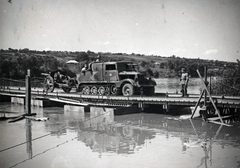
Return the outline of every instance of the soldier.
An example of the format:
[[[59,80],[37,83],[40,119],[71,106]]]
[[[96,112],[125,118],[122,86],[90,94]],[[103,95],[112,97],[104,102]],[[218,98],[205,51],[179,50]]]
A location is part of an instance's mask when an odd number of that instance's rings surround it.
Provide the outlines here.
[[[188,96],[187,92],[187,88],[189,79],[189,77],[188,73],[187,73],[185,68],[182,68],[181,71],[181,76],[180,81],[181,87],[182,97],[187,96]]]
[[[83,73],[85,73],[88,69],[88,68],[87,64],[84,64],[84,66],[81,71]]]
[[[59,71],[57,71],[54,75],[54,80],[59,83],[61,82],[61,75]]]
[[[102,56],[98,55],[96,61],[94,62],[100,62],[101,61],[101,57]]]

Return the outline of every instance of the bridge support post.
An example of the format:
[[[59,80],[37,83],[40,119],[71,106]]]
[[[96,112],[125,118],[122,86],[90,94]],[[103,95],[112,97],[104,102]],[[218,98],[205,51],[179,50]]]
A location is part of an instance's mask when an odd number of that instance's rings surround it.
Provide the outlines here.
[[[143,102],[139,102],[138,105],[138,107],[141,113],[142,111],[143,113],[145,106]]]
[[[165,114],[169,112],[169,107],[167,103],[166,103],[164,104],[163,105],[163,109]]]
[[[3,76],[2,80],[3,78],[3,89],[5,92],[5,78]]]
[[[26,86],[26,90],[25,94],[26,104],[27,114],[31,114],[31,81],[30,72],[30,68],[29,70],[28,68],[25,82]]]

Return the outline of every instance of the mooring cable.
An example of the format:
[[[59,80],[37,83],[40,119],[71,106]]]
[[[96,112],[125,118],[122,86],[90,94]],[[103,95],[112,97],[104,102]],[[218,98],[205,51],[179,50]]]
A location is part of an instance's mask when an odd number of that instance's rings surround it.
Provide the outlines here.
[[[5,78],[3,79],[5,80],[13,82],[25,82],[25,79],[17,79],[19,80],[15,79],[11,79]]]
[[[32,139],[31,141],[26,141],[26,142],[23,142],[16,145],[4,149],[6,149],[0,150],[0,154],[1,152],[23,145],[29,142],[34,141],[41,138],[42,138],[49,135],[51,135],[51,133],[49,133],[39,137]],[[58,132],[58,131],[55,131],[55,132]],[[60,131],[60,130],[59,130]]]
[[[50,148],[45,150],[46,151],[44,151],[33,156],[18,163],[10,167],[11,168],[21,164],[36,157],[45,153],[56,148],[65,144],[69,142],[69,140],[66,141],[61,143],[56,145],[56,146]],[[71,139],[72,141],[76,139],[78,137],[75,137]]]
[[[70,126],[68,126],[63,128],[62,128],[56,131],[52,132],[49,133],[38,137],[33,139],[30,141],[23,142],[16,145],[14,145],[10,147],[0,150],[0,153],[14,148],[25,144],[29,142],[31,142],[42,138],[50,135],[53,133],[59,132],[59,131],[70,128]],[[104,112],[103,114],[90,118],[83,121],[82,120],[83,123],[95,118],[102,116],[110,112],[105,113],[107,112]]]

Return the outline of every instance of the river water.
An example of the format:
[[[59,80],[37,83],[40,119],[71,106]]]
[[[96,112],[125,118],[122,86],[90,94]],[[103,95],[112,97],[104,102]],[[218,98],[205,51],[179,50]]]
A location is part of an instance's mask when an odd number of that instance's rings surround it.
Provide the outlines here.
[[[180,80],[176,78],[157,78],[159,79],[155,79],[155,80],[157,84],[155,88],[155,91],[159,93],[167,93],[165,92],[172,93],[180,93]],[[188,85],[188,93],[193,94],[200,94],[202,87],[201,83],[201,79],[199,78],[190,78]]]
[[[37,117],[49,117],[48,121],[37,121],[25,119],[12,123],[8,123],[9,119],[0,121],[0,168],[10,167],[27,168],[37,167],[56,168],[122,168],[175,168],[212,167],[216,168],[223,167],[232,168],[240,167],[240,123],[236,120],[227,120],[233,127],[228,127],[205,122],[200,119],[186,120],[180,120],[178,116],[172,116],[164,114],[148,113],[138,113],[122,115],[115,115],[111,109],[101,110],[94,110],[90,112],[84,113],[81,107],[70,108],[69,106],[63,107],[50,107],[44,108],[32,107],[32,112],[37,113]],[[24,107],[20,105],[16,105],[8,103],[0,103],[0,108],[12,113],[6,113],[7,118],[24,112]]]

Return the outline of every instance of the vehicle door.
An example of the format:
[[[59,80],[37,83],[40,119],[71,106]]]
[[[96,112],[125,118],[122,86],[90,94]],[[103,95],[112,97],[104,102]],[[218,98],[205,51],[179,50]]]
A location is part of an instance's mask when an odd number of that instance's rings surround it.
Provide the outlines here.
[[[92,73],[93,79],[93,81],[103,81],[104,80],[103,77],[103,63],[93,63],[92,66],[92,71],[93,75]]]
[[[108,64],[104,64],[104,72],[105,70],[104,75],[104,80],[106,81],[110,81],[108,82],[113,81],[118,81],[118,77],[117,73],[118,73],[116,65],[116,63],[112,63]]]

